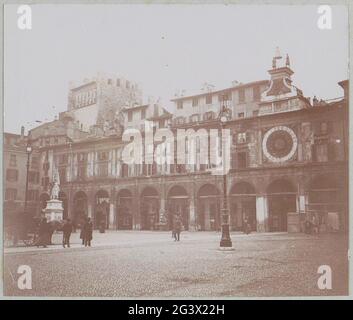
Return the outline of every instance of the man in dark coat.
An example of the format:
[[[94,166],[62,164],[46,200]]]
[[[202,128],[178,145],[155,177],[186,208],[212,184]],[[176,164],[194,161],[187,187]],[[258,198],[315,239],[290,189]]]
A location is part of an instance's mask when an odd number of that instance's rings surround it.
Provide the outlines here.
[[[66,244],[68,248],[69,246],[70,248],[70,238],[73,228],[72,224],[70,220],[71,219],[67,219],[64,224],[62,229],[63,231],[63,245],[64,249]]]
[[[244,233],[249,234],[251,233],[251,225],[249,221],[249,219],[246,215],[243,221],[243,229]]]
[[[83,227],[84,243],[85,247],[87,246],[91,246],[91,243],[93,231],[93,226],[90,218],[88,218]]]
[[[38,233],[39,237],[37,241],[37,247],[42,246],[45,248],[46,248],[49,243],[50,231],[50,226],[46,218],[43,218],[39,226],[39,228]]]
[[[181,218],[178,214],[175,218],[173,227],[174,229],[175,241],[180,241],[180,235],[182,227],[182,223]]]

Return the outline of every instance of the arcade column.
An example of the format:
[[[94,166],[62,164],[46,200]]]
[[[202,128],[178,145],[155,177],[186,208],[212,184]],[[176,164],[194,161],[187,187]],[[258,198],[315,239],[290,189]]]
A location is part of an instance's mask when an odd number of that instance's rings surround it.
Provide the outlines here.
[[[95,220],[94,220],[95,218],[94,214],[95,209],[95,205],[96,199],[94,194],[92,193],[94,192],[89,192],[87,196],[87,217],[91,218],[91,220],[94,224]]]
[[[110,202],[109,209],[109,229],[114,229],[115,221],[114,222],[115,218],[115,206],[114,202]]]
[[[89,202],[87,205],[87,214],[89,218],[91,218],[92,221],[93,219],[93,207],[92,203]]]
[[[296,208],[298,213],[304,214],[305,212],[306,205],[308,204],[308,195],[306,194],[299,194],[297,197],[297,204]]]
[[[132,200],[130,208],[131,208],[132,212],[131,211],[132,217],[132,229],[135,230],[141,230],[141,210],[140,197],[138,196],[138,192],[136,192],[135,195]]]
[[[266,196],[260,195],[262,196],[256,196],[256,212],[257,228],[257,232],[266,232],[268,228],[268,201]]]
[[[113,187],[110,191],[109,204],[109,210],[108,225],[108,229],[114,229],[115,225],[115,207],[116,207],[114,199],[115,199],[115,193]]]
[[[168,221],[166,209],[166,201],[164,197],[162,196],[160,200],[159,218],[158,224],[159,228],[159,230],[166,230],[168,227]]]
[[[198,231],[196,217],[195,200],[195,198],[193,197],[190,198],[189,209],[189,230],[192,231]]]
[[[296,211],[299,215],[298,224],[299,222],[298,230],[300,231],[304,231],[304,227],[305,215],[309,201],[309,196],[307,191],[304,186],[304,182],[300,180],[298,191],[296,202]]]

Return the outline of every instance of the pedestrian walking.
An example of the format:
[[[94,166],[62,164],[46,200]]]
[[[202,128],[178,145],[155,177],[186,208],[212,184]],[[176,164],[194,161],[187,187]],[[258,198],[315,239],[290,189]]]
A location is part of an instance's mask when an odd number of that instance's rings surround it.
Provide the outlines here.
[[[84,228],[86,221],[86,217],[83,217],[83,218],[80,225],[81,228],[80,233],[80,238],[82,241],[82,245],[84,245]]]
[[[70,219],[67,219],[64,224],[62,230],[63,228],[63,246],[65,249],[65,246],[70,247],[70,237],[73,230],[73,226]]]
[[[244,233],[249,234],[251,233],[251,225],[249,221],[249,219],[246,215],[243,221],[243,229]]]
[[[91,246],[91,242],[93,234],[93,226],[90,218],[88,218],[85,223],[83,227],[84,235],[84,243],[85,247],[87,246]]]
[[[39,226],[38,234],[37,247],[42,246],[44,247],[42,248],[46,248],[49,243],[50,231],[50,226],[46,218],[43,218]]]
[[[174,224],[174,229],[175,241],[180,241],[180,235],[182,227],[182,223],[181,218],[180,216],[176,216]]]

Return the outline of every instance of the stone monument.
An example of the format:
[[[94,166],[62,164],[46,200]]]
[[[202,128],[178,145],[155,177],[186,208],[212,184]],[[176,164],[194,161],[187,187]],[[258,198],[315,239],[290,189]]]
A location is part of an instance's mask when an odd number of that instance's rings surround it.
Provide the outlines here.
[[[50,198],[47,202],[46,208],[44,209],[45,217],[46,217],[48,222],[53,221],[61,221],[63,218],[63,211],[64,211],[61,200],[59,200],[60,183],[59,174],[57,170],[56,171],[54,175],[53,184],[51,191]]]

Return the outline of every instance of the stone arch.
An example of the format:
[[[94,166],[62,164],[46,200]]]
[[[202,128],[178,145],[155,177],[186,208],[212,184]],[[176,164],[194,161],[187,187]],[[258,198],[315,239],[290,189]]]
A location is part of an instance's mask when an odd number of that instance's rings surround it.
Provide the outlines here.
[[[175,184],[177,183],[171,183],[173,184],[169,184],[166,188],[166,193],[168,196],[171,192],[173,193],[177,192],[177,191],[180,187],[185,190],[189,198],[190,190],[190,186],[186,184],[184,185],[179,184],[181,183]]]
[[[133,193],[128,189],[123,189],[119,190],[116,196],[116,229],[121,230],[130,230],[132,229],[133,217]]]
[[[230,195],[252,195],[256,196],[256,192],[255,187],[251,183],[244,181],[240,181],[235,183],[231,186],[230,193]]]
[[[268,185],[266,189],[268,195],[269,194],[275,194],[292,193],[296,193],[296,189],[292,182],[289,179],[285,178],[277,178],[279,179],[272,180]]]
[[[142,191],[140,195],[140,203],[141,225],[141,230],[155,230],[158,228],[159,218],[159,210],[160,206],[159,201],[159,194],[157,189],[151,186],[146,186]]]
[[[75,226],[79,226],[83,224],[84,220],[88,215],[88,199],[87,194],[83,191],[78,191],[74,194],[73,201],[73,221]]]
[[[109,228],[109,217],[110,203],[110,199],[109,192],[104,189],[100,189],[96,192],[95,197],[95,202],[94,227],[98,229],[99,228],[105,228],[103,229]]]
[[[241,182],[234,183],[231,187],[229,194],[230,223],[231,230],[238,231],[244,230],[244,222],[250,223],[252,231],[256,231],[257,227],[256,214],[256,192],[254,186],[248,182],[244,181],[239,181]]]
[[[269,218],[268,222],[269,226],[269,231],[280,232],[287,231],[287,216],[289,212],[296,212],[297,191],[295,187],[292,182],[288,179],[284,178],[280,178],[274,180],[268,185],[266,190],[268,199],[268,206]]]
[[[185,187],[178,185],[174,185],[170,187],[168,193],[168,197],[182,197],[187,196],[188,198],[188,193]]]
[[[309,209],[318,211],[327,212],[331,211],[333,212],[342,210],[344,205],[344,192],[343,187],[335,176],[331,175],[317,175],[311,179],[309,183],[308,194],[308,201]]]
[[[209,183],[204,183],[198,188],[197,195],[200,196],[210,195],[215,196],[220,194],[220,192],[218,188],[215,184]]]
[[[198,190],[197,195],[197,221],[198,229],[203,230],[220,230],[220,192],[216,185],[208,183],[201,186]]]
[[[152,186],[146,186],[142,189],[141,193],[141,197],[144,196],[148,196],[146,197],[153,196],[151,197],[159,196],[159,192],[157,188]]]
[[[168,226],[170,230],[173,226],[173,218],[177,215],[181,216],[183,226],[187,231],[189,227],[189,207],[190,205],[189,200],[189,196],[187,190],[183,186],[179,185],[173,185],[169,190],[167,194],[167,204]]]

